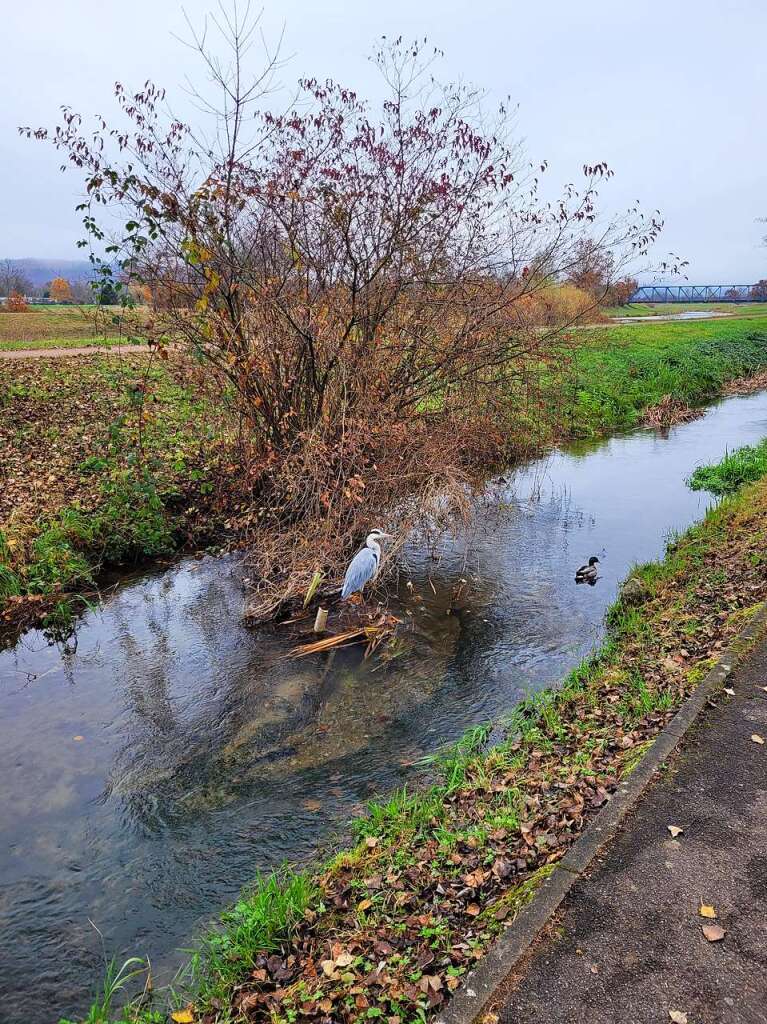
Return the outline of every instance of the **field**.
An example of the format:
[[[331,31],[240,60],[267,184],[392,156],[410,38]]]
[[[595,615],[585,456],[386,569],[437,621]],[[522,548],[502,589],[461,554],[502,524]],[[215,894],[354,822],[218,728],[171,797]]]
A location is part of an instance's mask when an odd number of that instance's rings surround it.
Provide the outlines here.
[[[607,317],[648,317],[668,315],[691,311],[712,312],[724,312],[739,317],[757,317],[767,315],[767,302],[739,303],[673,303],[633,304],[622,307],[608,307],[601,310]]]
[[[111,323],[111,316],[119,316],[119,308],[106,312],[102,306],[97,320],[96,307],[62,306],[32,306],[27,313],[0,313],[0,350],[72,347],[113,344],[121,340],[119,324]],[[123,342],[129,340],[122,335]]]

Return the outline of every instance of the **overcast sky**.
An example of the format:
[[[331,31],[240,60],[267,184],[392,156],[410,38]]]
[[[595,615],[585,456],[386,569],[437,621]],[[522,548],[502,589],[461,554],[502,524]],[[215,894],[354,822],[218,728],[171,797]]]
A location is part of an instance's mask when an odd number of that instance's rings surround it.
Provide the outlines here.
[[[691,261],[687,276],[694,283],[749,283],[767,275],[767,251],[759,242],[767,228],[756,221],[767,214],[767,133],[763,124],[767,86],[767,2],[763,0],[654,0],[630,4],[615,0],[346,0],[264,0],[264,24],[274,38],[285,23],[284,52],[295,55],[281,76],[286,83],[300,75],[331,76],[364,93],[372,88],[375,72],[365,59],[379,35],[424,36],[445,51],[443,77],[460,77],[485,87],[494,98],[510,94],[519,107],[518,124],[530,159],[549,161],[548,177],[560,184],[575,179],[583,163],[606,160],[617,172],[606,193],[615,209],[639,198],[645,209],[660,208],[667,226],[658,252],[675,251]],[[44,1],[33,4],[3,4],[0,97],[0,257],[76,257],[78,182],[74,172],[60,173],[58,155],[49,147],[17,138],[16,125],[52,125],[62,102],[86,113],[112,111],[112,84],[117,78],[133,89],[150,77],[174,96],[195,66],[192,54],[172,37],[185,32],[181,7],[172,0],[133,0],[127,5],[94,4],[91,0]],[[184,7],[197,22],[216,0],[187,0]]]

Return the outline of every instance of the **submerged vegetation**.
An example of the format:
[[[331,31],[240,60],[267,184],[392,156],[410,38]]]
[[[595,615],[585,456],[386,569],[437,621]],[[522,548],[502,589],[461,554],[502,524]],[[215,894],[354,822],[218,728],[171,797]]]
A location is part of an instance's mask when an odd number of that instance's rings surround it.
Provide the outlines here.
[[[490,727],[477,727],[423,765],[429,776],[420,788],[404,788],[369,806],[367,814],[352,825],[355,844],[323,864],[296,874],[288,869],[257,882],[204,941],[177,989],[128,1005],[116,1019],[127,1024],[151,1024],[168,1019],[206,1023],[244,1020],[286,1024],[297,1019],[321,1022],[383,1018],[416,1024],[440,1009],[478,958],[523,907],[589,819],[637,764],[659,731],[706,674],[707,669],[767,597],[767,480],[762,478],[710,509],[704,521],[673,542],[664,561],[636,568],[643,602],[617,601],[608,615],[608,635],[603,647],[570,674],[560,688],[532,695],[513,710],[504,724],[504,739],[489,747]]]

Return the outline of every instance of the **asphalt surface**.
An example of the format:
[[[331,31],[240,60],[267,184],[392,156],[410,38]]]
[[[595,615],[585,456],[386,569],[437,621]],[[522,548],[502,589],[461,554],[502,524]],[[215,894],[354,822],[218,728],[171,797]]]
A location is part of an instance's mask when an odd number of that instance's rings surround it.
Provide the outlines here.
[[[649,788],[616,837],[588,874],[577,881],[564,901],[561,914],[541,938],[502,1008],[496,1008],[501,1024],[653,1024],[672,1021],[671,1011],[687,1015],[687,1024],[767,1024],[767,690],[767,642],[763,642],[732,674],[726,684],[736,695],[722,694],[704,713],[658,781]],[[721,941],[708,942],[701,927],[718,923],[727,933]],[[714,906],[716,921],[706,920],[698,914],[701,903]],[[666,826],[681,826],[685,831],[674,840]],[[764,746],[751,740],[752,733],[765,738]]]

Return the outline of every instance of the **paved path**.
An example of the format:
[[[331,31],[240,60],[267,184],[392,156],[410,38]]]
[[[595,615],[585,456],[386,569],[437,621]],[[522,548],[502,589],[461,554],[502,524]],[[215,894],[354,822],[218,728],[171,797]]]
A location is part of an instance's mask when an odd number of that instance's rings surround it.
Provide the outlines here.
[[[0,359],[21,359],[57,357],[111,353],[120,355],[138,353],[147,354],[153,350],[147,345],[136,345],[130,344],[108,346],[101,345],[74,347],[0,350]]]
[[[538,944],[518,984],[499,1011],[501,1024],[670,1024],[672,1009],[687,1014],[688,1024],[767,1024],[767,746],[752,742],[751,734],[767,735],[767,641],[729,676],[735,697],[722,697],[718,707],[708,709],[658,782],[652,786],[588,876],[577,882],[564,902],[562,915]],[[722,942],[709,943],[702,934],[701,902],[713,905],[726,935]],[[667,825],[683,826],[683,834],[672,840]]]

